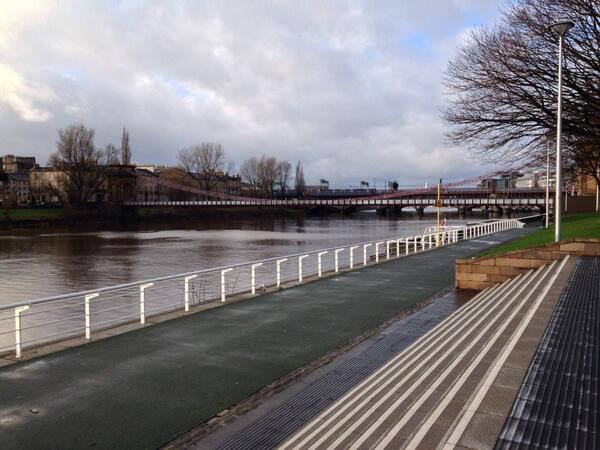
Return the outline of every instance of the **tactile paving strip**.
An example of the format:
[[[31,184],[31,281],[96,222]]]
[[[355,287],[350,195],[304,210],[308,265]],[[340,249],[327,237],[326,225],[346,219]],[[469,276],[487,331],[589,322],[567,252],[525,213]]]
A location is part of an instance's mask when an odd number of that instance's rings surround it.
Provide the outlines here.
[[[598,398],[600,359],[600,258],[580,257],[560,298],[544,336],[530,366],[496,445],[495,449],[554,449],[558,448],[599,449],[600,418]]]

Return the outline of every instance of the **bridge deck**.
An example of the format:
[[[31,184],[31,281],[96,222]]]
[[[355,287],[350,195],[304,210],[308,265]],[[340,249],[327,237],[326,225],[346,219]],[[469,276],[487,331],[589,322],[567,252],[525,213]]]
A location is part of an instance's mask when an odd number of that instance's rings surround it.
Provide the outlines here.
[[[511,230],[479,240],[472,240],[327,279],[189,316],[0,369],[0,443],[6,448],[152,448],[168,442],[272,382],[337,347],[452,284],[455,258],[464,258],[493,244],[523,234],[527,230]]]

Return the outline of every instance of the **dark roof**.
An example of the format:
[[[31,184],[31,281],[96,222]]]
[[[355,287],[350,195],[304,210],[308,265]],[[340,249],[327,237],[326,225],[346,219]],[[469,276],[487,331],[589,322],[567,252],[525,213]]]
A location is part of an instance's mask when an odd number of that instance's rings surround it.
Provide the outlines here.
[[[15,181],[28,182],[28,176],[27,174],[13,173],[7,173],[7,179],[10,180]]]

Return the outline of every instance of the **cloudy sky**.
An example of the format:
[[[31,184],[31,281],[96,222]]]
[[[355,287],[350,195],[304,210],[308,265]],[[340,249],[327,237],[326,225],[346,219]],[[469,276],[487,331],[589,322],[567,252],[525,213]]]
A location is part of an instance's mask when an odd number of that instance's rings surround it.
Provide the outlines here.
[[[239,1],[118,1],[0,0],[0,152],[35,156],[44,164],[55,146],[57,130],[72,122],[81,122],[96,129],[96,145],[119,144],[122,126],[130,130],[135,162],[173,164],[178,149],[205,141],[220,142],[238,169],[243,159],[264,153],[293,161],[302,159],[309,183],[325,177],[337,185],[355,185],[362,179],[397,179],[401,185],[416,185],[442,177],[453,179],[479,174],[486,170],[463,149],[446,145],[440,112],[444,107],[442,71],[471,28],[497,20],[502,0]]]

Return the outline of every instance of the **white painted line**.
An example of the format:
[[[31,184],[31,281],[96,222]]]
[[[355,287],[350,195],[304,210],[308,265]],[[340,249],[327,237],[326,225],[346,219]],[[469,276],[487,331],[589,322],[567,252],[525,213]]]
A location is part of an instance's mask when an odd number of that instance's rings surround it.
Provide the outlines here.
[[[496,319],[502,316],[517,300],[530,283],[532,279],[530,271],[526,280],[514,287],[519,287],[518,291],[515,295],[511,295],[514,288],[496,303],[505,305],[496,313],[495,311],[496,307],[492,308],[482,317],[465,333],[448,348],[443,350],[445,356],[451,355],[453,360],[446,372],[452,369],[461,362],[470,351],[495,323]],[[402,390],[402,395],[395,400],[358,439],[353,442],[349,449],[358,449],[367,439],[373,435],[377,430],[416,389],[439,367],[445,362],[445,358],[443,357],[435,360],[433,364],[427,366],[427,369],[408,387]],[[437,378],[433,385],[429,386],[426,393],[431,393],[443,380],[446,376]],[[452,353],[469,337],[469,344],[456,356]],[[486,321],[488,322],[474,338],[470,338],[470,334]],[[399,391],[396,386],[385,397],[386,400]],[[377,408],[372,408],[362,417],[361,424],[367,415],[373,415]],[[345,437],[340,436],[335,443],[341,443],[344,439],[348,437],[347,430],[344,431]],[[508,302],[504,303],[507,297],[511,298]],[[382,402],[378,402],[377,407],[381,406]],[[493,320],[488,320],[491,315]]]
[[[502,367],[513,350],[525,330],[531,321],[537,310],[562,271],[569,257],[568,255],[562,262],[550,281],[545,287],[543,291],[538,297],[535,303],[529,311],[527,315],[514,333],[501,354],[494,363],[491,369],[486,376],[479,390],[473,398],[467,409],[454,429],[447,442],[453,448],[460,439],[471,420],[493,383]]]
[[[394,366],[387,368],[387,370],[380,369],[375,375],[379,375],[378,379],[386,379],[389,375],[393,376],[382,385],[378,387],[358,405],[355,404],[362,399],[356,394],[361,394],[359,389],[354,389],[338,402],[328,409],[328,411],[335,410],[339,411],[328,419],[326,423],[322,424],[315,430],[311,434],[317,433],[326,427],[327,431],[319,435],[319,439],[315,442],[311,448],[321,443],[337,431],[338,428],[344,425],[344,420],[337,421],[333,424],[331,422],[351,407],[353,407],[348,416],[350,416],[359,408],[372,399],[382,391],[387,390],[388,392],[371,410],[375,409],[391,395],[389,386],[394,386],[401,385],[431,360],[435,355],[435,350],[439,350],[442,348],[436,344],[444,338],[447,341],[456,336],[462,334],[462,330],[469,326],[476,316],[474,313],[472,317],[462,323],[458,329],[451,329],[447,330],[419,352],[413,359],[421,362],[402,378],[400,376],[411,366],[405,361],[424,345],[417,347],[404,358],[400,358]],[[517,287],[522,280],[527,278],[529,274],[522,278],[518,277],[507,282],[498,290],[502,292],[504,298],[509,295],[512,290]],[[487,302],[497,297],[491,296],[482,301],[473,312],[477,311]],[[492,308],[485,316],[486,317],[502,302],[494,300]],[[350,403],[341,408],[338,407],[347,399],[350,399]],[[362,421],[358,421],[354,425],[359,426]],[[364,381],[372,381],[373,376]],[[428,340],[435,336],[440,332],[432,335]],[[348,431],[349,434],[355,427],[351,425],[352,430]],[[425,356],[422,360],[418,358]],[[399,377],[401,381],[396,381]],[[345,420],[350,420],[347,416]],[[362,420],[367,419],[364,416]],[[324,415],[320,415],[317,420],[322,416]],[[508,289],[508,293],[504,294]]]
[[[280,447],[280,449],[296,448],[312,439],[316,434],[352,406],[360,398],[354,398],[363,388],[367,388],[374,384],[388,375],[395,372],[400,365],[418,351],[422,349],[438,335],[445,336],[454,324],[489,300],[495,294],[503,292],[518,279],[518,277],[504,283],[485,290],[476,295],[468,304],[453,313],[395,357],[347,393],[335,403],[306,425]],[[326,419],[331,412],[336,414],[310,432],[312,428],[320,421]],[[306,432],[311,433],[300,442],[295,442]],[[342,404],[348,400],[352,402],[340,408]]]
[[[480,363],[517,314],[529,299],[533,293],[553,270],[555,262],[539,271],[542,274],[532,289],[528,293],[519,306],[511,314],[508,319],[495,333],[456,381],[424,423],[407,445],[406,448],[412,449],[416,448],[432,426],[442,414],[444,410]],[[422,397],[411,408],[404,417],[409,416],[403,423],[404,425],[410,417],[427,399]],[[392,433],[397,434],[401,427],[394,427],[390,432],[387,443],[393,438]]]

